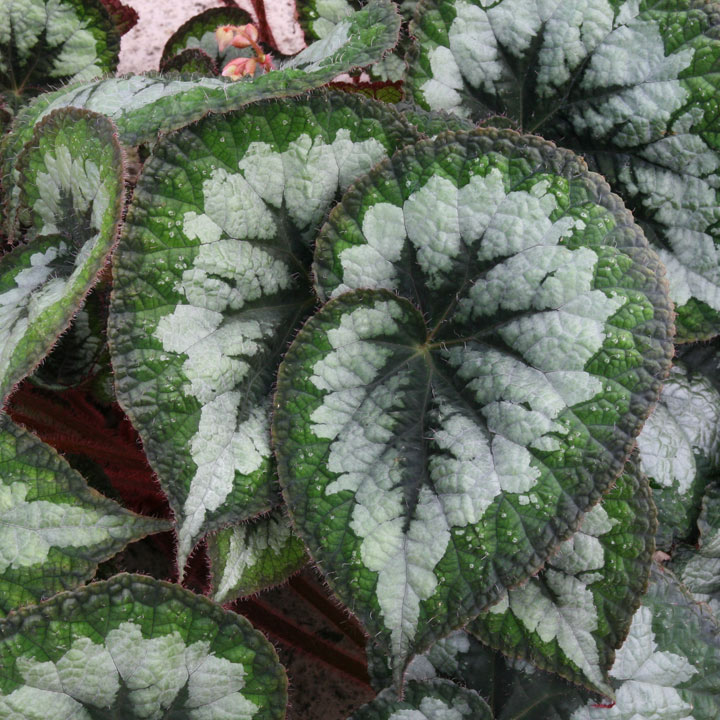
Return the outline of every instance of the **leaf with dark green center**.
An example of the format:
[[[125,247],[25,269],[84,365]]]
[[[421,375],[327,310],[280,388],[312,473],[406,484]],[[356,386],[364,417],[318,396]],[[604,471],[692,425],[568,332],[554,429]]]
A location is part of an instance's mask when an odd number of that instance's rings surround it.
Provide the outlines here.
[[[0,397],[5,398],[16,383],[29,373],[48,352],[60,334],[66,329],[102,270],[115,243],[124,197],[124,160],[112,123],[108,119],[90,112],[69,108],[52,114],[37,127],[32,142],[17,161],[20,178],[20,207],[27,208],[32,224],[28,242],[3,257],[0,263]]]
[[[212,597],[216,602],[227,603],[283,583],[292,575],[302,569],[308,561],[304,545],[293,532],[283,510],[276,510],[271,513],[248,523],[224,528],[208,536],[208,548],[212,579]]]
[[[159,67],[162,73],[176,72],[181,73],[192,73],[215,77],[219,75],[220,71],[217,64],[206,52],[199,48],[191,48],[185,50],[170,58]]]
[[[46,90],[51,85],[58,85],[74,81],[87,81],[116,70],[120,46],[120,35],[100,0],[5,0],[0,6],[0,94],[13,108],[17,108],[26,98]]]
[[[505,131],[478,131],[471,134],[450,134],[403,149],[353,186],[330,215],[316,245],[315,268],[321,295],[336,296],[299,333],[280,367],[274,429],[281,481],[295,527],[337,592],[392,655],[397,683],[409,658],[501,598],[502,592],[536,572],[559,542],[576,530],[583,515],[619,475],[642,423],[656,399],[670,361],[672,313],[657,259],[617,198],[578,158],[536,138]],[[379,288],[341,295],[357,287]],[[408,300],[378,289],[393,289]]]
[[[720,629],[712,615],[694,601],[688,592],[669,571],[653,568],[649,589],[633,619],[628,637],[618,652],[610,675],[616,683],[616,704],[610,708],[589,705],[574,712],[569,720],[650,720],[672,718],[687,720],[716,720],[720,693]]]
[[[176,586],[139,575],[120,575],[54,599],[39,606],[19,611],[0,623],[0,716],[17,720],[110,720],[161,720],[167,718],[183,720],[280,720],[285,717],[287,678],[270,643],[241,616],[226,612],[206,599]]]
[[[592,167],[602,173],[630,205],[668,269],[672,297],[678,312],[678,337],[682,342],[720,334],[720,200],[718,196],[720,159],[719,77],[715,69],[720,56],[719,5],[689,0],[658,0],[599,0],[578,4],[524,0],[500,0],[491,4],[480,0],[421,0],[411,32],[419,41],[409,57],[406,88],[424,108],[451,110],[478,119],[488,114],[504,113],[526,131],[535,132],[586,155]]]
[[[127,544],[152,533],[169,530],[167,521],[135,515],[89,488],[81,475],[75,471],[49,446],[15,424],[4,414],[0,414],[0,616],[27,604],[33,604],[60,591],[76,587],[92,577],[98,564],[123,549]]]
[[[523,658],[543,669],[548,670],[609,696],[614,695],[607,676],[614,659],[614,651],[625,639],[634,613],[646,588],[654,547],[655,515],[647,480],[638,470],[635,461],[631,459],[615,486],[584,518],[579,531],[563,544],[541,572],[519,588],[510,590],[505,598],[469,624],[468,629],[485,643],[509,656]]]
[[[198,49],[206,54],[221,68],[231,60],[242,56],[251,57],[255,54],[252,48],[236,48],[231,46],[220,52],[215,34],[216,29],[221,26],[228,25],[238,26],[252,23],[252,19],[248,13],[237,7],[223,7],[221,8],[211,8],[193,17],[181,26],[166,42],[160,61],[161,69],[178,55],[189,49]]]
[[[114,287],[109,328],[118,397],[140,433],[150,461],[170,499],[179,527],[179,557],[182,565],[197,541],[209,530],[251,518],[279,502],[269,436],[270,396],[279,360],[299,322],[310,312],[316,300],[310,288],[310,241],[335,198],[369,168],[404,143],[417,140],[417,134],[390,106],[341,93],[322,93],[305,100],[255,104],[241,114],[209,118],[160,142],[144,169],[127,219],[127,230],[115,259]]]
[[[349,720],[492,720],[492,714],[486,702],[477,693],[445,680],[435,680],[424,682],[410,681],[405,688],[403,699],[399,700],[394,690],[388,689],[379,694],[373,701],[356,711]]]
[[[708,480],[720,473],[720,393],[713,385],[709,377],[699,372],[689,372],[683,363],[677,361],[663,387],[659,403],[647,421],[638,439],[640,467],[649,478],[658,512],[658,525],[657,546],[663,550],[670,550],[676,541],[688,538],[692,533],[700,507],[700,502]]]

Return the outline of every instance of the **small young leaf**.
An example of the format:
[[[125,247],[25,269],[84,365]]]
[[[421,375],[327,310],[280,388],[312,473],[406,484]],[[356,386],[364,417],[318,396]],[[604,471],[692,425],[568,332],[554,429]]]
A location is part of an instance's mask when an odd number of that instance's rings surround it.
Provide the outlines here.
[[[192,73],[214,77],[220,75],[220,70],[217,64],[209,55],[199,48],[191,48],[185,50],[170,58],[159,66],[162,73],[176,72],[183,73]]]
[[[116,70],[120,46],[119,33],[101,0],[4,0],[0,5],[0,95],[14,108],[25,98],[46,90],[50,85],[58,85],[74,81],[88,81]]]
[[[699,509],[701,498],[709,478],[720,470],[720,394],[708,377],[700,373],[689,373],[683,364],[678,361],[673,368],[663,387],[659,403],[647,421],[638,439],[640,467],[649,478],[658,512],[658,527],[657,544],[659,549],[670,550],[675,542],[686,538],[692,533]]]
[[[121,551],[126,544],[152,533],[169,530],[167,521],[135,515],[90,489],[80,474],[75,471],[50,447],[11,421],[7,415],[0,413],[0,616],[22,606],[35,603],[60,591],[79,586],[93,575],[98,563]]]
[[[198,49],[205,53],[221,69],[226,63],[235,58],[243,55],[250,56],[254,54],[251,48],[240,49],[231,46],[220,52],[215,34],[216,29],[220,26],[229,25],[239,26],[251,23],[252,19],[248,13],[237,7],[222,7],[220,8],[211,8],[193,17],[176,30],[166,43],[160,61],[160,67],[163,72],[168,63],[185,50],[192,49]]]
[[[216,602],[226,603],[282,583],[301,569],[308,561],[304,545],[293,532],[282,510],[276,510],[267,515],[247,523],[222,529],[208,536],[208,552],[211,564],[212,586],[212,597]]]
[[[426,682],[410,681],[405,688],[403,699],[399,700],[393,689],[388,689],[379,694],[372,702],[359,709],[347,720],[492,720],[492,714],[486,702],[477,693],[445,680],[435,680]]]
[[[557,544],[576,529],[582,516],[618,476],[669,366],[671,315],[658,261],[616,196],[574,156],[534,137],[495,130],[443,135],[402,150],[355,184],[330,216],[316,244],[315,273],[323,296],[336,296],[299,333],[280,367],[274,424],[280,479],[295,526],[332,586],[394,658],[396,683],[410,657],[498,600],[504,591],[537,571]],[[340,294],[358,286],[396,290],[413,303],[377,290]]]
[[[255,104],[242,113],[209,118],[160,142],[143,170],[127,220],[126,231],[116,257],[109,333],[118,397],[141,435],[149,459],[168,494],[179,526],[179,562],[183,565],[195,544],[207,531],[257,516],[279,503],[269,433],[271,393],[279,360],[295,329],[316,303],[310,288],[310,242],[332,203],[354,180],[405,142],[417,140],[417,135],[390,106],[335,92],[317,94],[307,99]]]
[[[0,262],[0,398],[5,398],[16,383],[29,373],[48,352],[60,334],[65,330],[96,280],[115,244],[124,196],[124,161],[112,123],[107,118],[85,111],[68,108],[52,114],[37,127],[32,142],[21,155],[17,165],[20,176],[20,206],[28,209],[32,224],[28,242],[3,257]]]
[[[539,574],[520,587],[509,591],[508,596],[469,624],[468,629],[485,643],[512,657],[520,657],[543,669],[551,671],[609,696],[614,695],[606,674],[614,661],[614,651],[626,636],[634,613],[646,588],[654,548],[655,516],[647,480],[638,470],[635,460],[630,460],[615,486],[584,518],[579,531],[564,543]]]
[[[610,676],[617,681],[616,702],[612,708],[606,708],[589,705],[574,712],[570,720],[650,720],[672,718],[687,720],[716,720],[720,693],[720,629],[712,616],[695,603],[687,591],[670,572],[654,568],[649,589],[633,619],[629,635],[617,654]]]
[[[535,132],[587,156],[589,161],[635,209],[635,214],[668,269],[671,296],[677,307],[678,338],[683,342],[720,334],[720,200],[717,193],[720,159],[717,62],[720,57],[719,15],[716,3],[681,0],[640,3],[635,0],[548,3],[529,0],[421,0],[410,30],[418,43],[409,57],[406,88],[425,108],[450,110],[479,119],[488,114],[506,114],[526,131]]]
[[[176,586],[139,575],[119,575],[16,613],[0,623],[0,716],[17,720],[105,720],[116,717],[125,720],[160,720],[171,717],[183,720],[280,720],[285,717],[287,678],[270,643],[241,616],[226,612],[206,599]]]

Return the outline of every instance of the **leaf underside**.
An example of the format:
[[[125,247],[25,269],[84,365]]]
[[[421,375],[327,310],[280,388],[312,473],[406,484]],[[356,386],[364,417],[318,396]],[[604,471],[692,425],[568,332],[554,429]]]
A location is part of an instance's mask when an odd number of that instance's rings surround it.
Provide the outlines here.
[[[26,241],[0,260],[0,397],[4,399],[18,382],[39,363],[68,325],[95,282],[115,244],[123,204],[125,169],[123,156],[111,120],[87,111],[68,108],[49,115],[37,128],[32,142],[18,160],[20,207],[26,209],[32,224],[26,233]]]
[[[17,613],[0,623],[0,715],[20,720],[37,720],[51,717],[56,720],[104,720],[111,718],[154,720],[171,717],[186,720],[279,720],[285,717],[288,681],[271,645],[245,618],[225,611],[207,600],[181,588],[140,575],[119,575]]]
[[[108,327],[118,398],[142,437],[146,453],[170,499],[178,524],[180,565],[206,531],[262,514],[279,502],[269,435],[269,411],[276,368],[296,326],[309,314],[315,302],[310,283],[311,239],[332,203],[349,184],[403,144],[417,139],[417,133],[389,106],[340,93],[321,93],[302,101],[288,100],[252,105],[242,113],[209,118],[160,142],[144,168],[127,219],[126,230],[114,261],[114,288]]]
[[[0,614],[5,614],[22,606],[36,603],[58,592],[79,586],[93,575],[98,563],[123,549],[125,545],[149,534],[170,529],[166,521],[135,515],[90,489],[80,474],[75,471],[50,447],[16,425],[4,414],[0,414]]]
[[[299,333],[280,367],[273,429],[281,483],[294,524],[335,591],[392,656],[396,683],[410,657],[498,600],[504,591],[535,572],[619,474],[670,364],[672,314],[657,259],[615,195],[573,155],[531,136],[493,130],[439,137],[402,150],[353,186],[329,217],[316,245],[315,272],[320,295],[333,298]],[[342,293],[355,288],[387,288],[410,300],[379,289]]]
[[[426,108],[451,110],[479,120],[490,114],[503,114],[525,130],[550,138],[584,155],[592,168],[603,174],[631,208],[668,270],[671,296],[677,307],[678,341],[709,338],[720,333],[720,203],[718,199],[720,157],[717,64],[720,53],[718,4],[693,0],[596,2],[577,4],[520,0],[500,0],[491,4],[477,0],[421,0],[409,32],[418,40],[409,56],[405,87]]]

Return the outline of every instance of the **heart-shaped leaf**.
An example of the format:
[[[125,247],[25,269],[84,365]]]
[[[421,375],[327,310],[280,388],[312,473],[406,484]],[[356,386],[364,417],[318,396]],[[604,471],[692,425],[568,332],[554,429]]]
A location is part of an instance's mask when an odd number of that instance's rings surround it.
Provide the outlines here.
[[[720,469],[720,393],[713,385],[709,377],[699,372],[689,373],[683,363],[677,361],[663,387],[659,403],[647,421],[638,439],[640,467],[649,478],[658,512],[658,527],[657,544],[660,549],[670,550],[674,543],[688,537],[693,531],[703,493],[709,478],[717,474]]]
[[[403,700],[399,700],[394,690],[388,689],[380,693],[373,701],[356,711],[348,720],[445,720],[492,720],[492,714],[486,702],[475,692],[445,680],[434,680],[425,682],[410,681],[404,690]]]
[[[602,172],[630,205],[668,269],[671,292],[678,314],[678,336],[682,341],[708,337],[720,333],[719,169],[720,163],[717,62],[720,57],[717,5],[689,0],[640,3],[634,0],[573,3],[524,0],[421,0],[411,30],[418,43],[408,59],[406,87],[423,107],[450,110],[477,118],[494,113],[506,114],[527,131],[535,132],[586,155],[593,168]]]
[[[74,81],[87,81],[116,70],[120,46],[120,35],[101,0],[4,0],[0,5],[0,96],[15,109],[24,99],[56,85]]]
[[[208,536],[208,553],[210,558],[212,582],[212,597],[216,602],[227,603],[280,584],[302,568],[308,561],[304,545],[293,532],[283,511],[277,510],[248,523],[222,529]]]
[[[241,114],[208,118],[158,144],[141,176],[127,220],[126,232],[115,259],[114,283],[109,330],[118,397],[142,437],[148,457],[167,492],[179,526],[179,554],[181,566],[197,541],[209,530],[257,516],[279,502],[269,435],[269,411],[276,368],[295,328],[316,303],[310,288],[310,240],[340,191],[399,146],[418,137],[390,106],[339,93],[323,93],[305,100],[255,104]]]
[[[191,73],[215,77],[220,74],[220,69],[214,60],[205,52],[199,48],[191,48],[182,51],[165,62],[160,67],[160,71],[164,73],[177,72],[186,74]]]
[[[125,720],[159,720],[172,717],[181,720],[280,720],[285,717],[287,678],[270,643],[241,616],[226,612],[206,599],[176,586],[139,575],[122,575],[58,597],[42,605],[15,613],[0,623],[0,716],[17,720],[77,720],[105,720],[116,717]]]
[[[90,489],[81,475],[75,471],[49,446],[15,424],[4,413],[0,415],[0,615],[22,606],[35,603],[60,591],[78,586],[93,575],[98,563],[120,551],[125,545],[149,534],[170,529],[166,521],[135,515]]]
[[[0,264],[0,398],[5,398],[16,383],[29,373],[48,352],[60,334],[66,329],[102,270],[115,243],[123,205],[125,176],[123,156],[111,121],[94,113],[68,108],[52,114],[37,127],[32,142],[17,161],[20,180],[20,205],[28,210],[32,223],[28,242],[2,257]]]
[[[468,627],[480,640],[512,657],[520,657],[543,669],[548,670],[612,697],[613,693],[606,673],[613,664],[615,652],[627,634],[634,613],[646,588],[654,549],[655,517],[650,491],[646,478],[639,472],[635,460],[630,460],[615,487],[584,517],[580,530],[571,538],[563,543],[541,572],[519,588],[511,589],[502,601],[477,617]]]
[[[677,718],[684,720],[716,720],[720,693],[720,629],[712,616],[693,600],[685,588],[667,571],[654,568],[648,592],[633,619],[628,637],[618,652],[610,675],[616,682],[616,704],[611,708],[589,705],[574,712],[569,720],[648,720]]]
[[[413,302],[380,291],[355,292],[330,301],[299,333],[281,365],[274,422],[280,477],[295,526],[334,588],[393,657],[397,684],[409,657],[498,600],[505,589],[534,574],[619,474],[669,365],[671,313],[658,262],[638,228],[598,176],[588,173],[576,157],[536,138],[507,131],[477,131],[471,134],[443,135],[401,151],[354,185],[331,215],[317,242],[315,265],[320,292],[328,297],[355,287],[391,288]]]

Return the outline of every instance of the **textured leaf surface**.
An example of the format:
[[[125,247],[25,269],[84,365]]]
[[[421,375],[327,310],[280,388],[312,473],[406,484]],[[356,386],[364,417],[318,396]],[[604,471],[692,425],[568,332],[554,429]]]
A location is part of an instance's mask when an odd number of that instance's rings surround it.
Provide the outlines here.
[[[309,0],[298,4],[298,18],[304,33],[307,42],[321,39],[325,37],[340,23],[344,21],[353,14],[355,3],[348,0]]]
[[[655,568],[652,574],[649,589],[633,619],[628,638],[618,652],[610,676],[617,682],[616,703],[612,708],[584,707],[573,713],[570,720],[716,720],[720,693],[720,630],[712,615],[694,602],[685,588],[677,582],[672,573]]]
[[[124,197],[124,160],[112,124],[105,117],[74,109],[65,109],[50,116],[36,128],[32,143],[19,159],[21,207],[27,208],[32,222],[28,243],[5,255],[0,263],[0,397],[5,398],[12,389],[48,352],[61,332],[65,330],[101,271],[114,245]]]
[[[207,600],[177,586],[136,575],[120,575],[14,614],[0,624],[0,716],[14,720],[106,720],[112,718],[155,720],[172,717],[181,720],[277,720],[285,717],[287,679],[270,643],[241,616],[225,612]]]
[[[216,77],[220,74],[220,70],[216,62],[204,51],[198,48],[190,48],[179,53],[160,65],[160,71],[163,73],[175,72],[182,73],[192,73],[203,75]]]
[[[119,399],[141,435],[148,457],[168,494],[178,523],[180,564],[206,531],[258,515],[278,502],[269,431],[270,396],[279,359],[299,323],[316,303],[310,288],[310,239],[341,190],[400,145],[418,137],[390,106],[339,93],[322,93],[308,100],[255,104],[241,114],[210,118],[158,144],[138,184],[127,222],[127,231],[115,259],[115,282],[109,329]]]
[[[689,373],[684,365],[678,362],[672,369],[669,377],[663,387],[659,403],[646,423],[638,439],[640,466],[649,478],[658,512],[658,529],[657,544],[660,549],[669,550],[675,542],[686,538],[692,533],[699,510],[700,500],[709,478],[720,471],[720,394],[706,375],[699,373]]]
[[[93,83],[82,84],[50,94],[25,117],[24,124],[36,122],[49,112],[59,107],[72,106],[86,108],[108,116],[116,123],[121,141],[131,147],[155,139],[159,131],[165,132],[179,128],[210,113],[227,112],[266,98],[297,96],[328,83],[339,74],[376,62],[396,43],[400,20],[390,0],[370,0],[364,8],[342,23],[326,38],[311,45],[275,70],[257,77],[232,83],[220,78],[207,78],[184,80],[145,75],[106,79]],[[16,132],[25,137],[12,139],[13,146],[27,141],[27,135],[22,126],[16,125]]]
[[[170,529],[166,521],[135,515],[90,489],[80,474],[76,472],[50,447],[12,422],[6,414],[0,414],[0,614],[5,614],[24,605],[35,603],[57,592],[75,587],[92,577],[98,563],[117,553],[128,543],[152,533]]]
[[[0,94],[13,106],[25,96],[37,94],[50,86],[73,81],[88,81],[115,70],[117,64],[120,44],[119,33],[100,0],[4,0],[0,5]]]
[[[668,268],[672,299],[678,307],[678,334],[681,341],[709,337],[720,332],[720,256],[718,196],[720,160],[717,63],[720,53],[717,4],[683,0],[651,2],[596,0],[579,3],[502,0],[492,3],[475,0],[422,0],[411,28],[419,43],[410,57],[406,86],[421,105],[479,118],[490,113],[504,113],[526,130],[538,133],[586,155],[629,203]]]
[[[510,590],[505,598],[469,624],[469,629],[485,643],[509,656],[527,659],[535,665],[612,696],[607,674],[614,661],[614,651],[626,636],[634,613],[646,588],[654,546],[655,517],[647,480],[638,471],[634,461],[630,461],[614,487],[584,518],[579,531],[561,545],[538,576],[531,578],[520,588]]]
[[[222,529],[208,537],[208,551],[211,564],[212,586],[212,597],[216,602],[226,603],[282,583],[301,569],[308,561],[304,545],[293,532],[283,510],[277,510],[251,522]]]
[[[492,714],[487,704],[477,693],[444,680],[436,680],[427,682],[409,682],[405,689],[403,700],[398,700],[397,695],[393,689],[384,690],[377,698],[354,713],[348,720],[492,720]]]
[[[396,660],[398,674],[410,656],[499,599],[503,591],[536,571],[619,474],[669,364],[670,311],[655,257],[615,196],[573,156],[535,138],[510,132],[480,131],[421,142],[396,154],[353,187],[330,216],[316,246],[316,276],[323,295],[340,295],[310,320],[286,355],[279,377],[275,431],[281,481],[297,529],[336,590]],[[412,303],[376,291],[343,296],[342,291],[358,287],[389,288],[411,299]]]
[[[221,8],[211,8],[195,16],[182,25],[168,40],[164,47],[160,62],[161,68],[182,52],[189,49],[198,49],[203,51],[221,68],[228,62],[236,57],[245,56],[249,57],[254,55],[254,51],[250,48],[241,49],[230,46],[220,53],[214,31],[220,26],[227,25],[242,25],[252,22],[250,15],[242,9],[235,7],[223,7]]]

